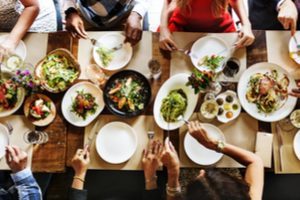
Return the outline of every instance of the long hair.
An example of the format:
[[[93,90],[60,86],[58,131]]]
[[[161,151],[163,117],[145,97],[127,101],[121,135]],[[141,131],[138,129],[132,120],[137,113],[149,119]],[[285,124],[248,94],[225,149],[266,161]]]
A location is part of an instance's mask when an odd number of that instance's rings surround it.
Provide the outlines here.
[[[233,177],[222,171],[214,169],[206,169],[203,177],[198,178],[188,184],[185,198],[187,200],[199,200],[197,199],[206,200],[250,200],[249,191],[249,185],[244,181],[240,179]]]
[[[214,16],[218,17],[222,15],[225,11],[226,12],[228,5],[228,0],[213,0],[213,2],[210,9],[211,9],[214,15]],[[191,1],[194,1],[192,0],[177,0],[177,6],[182,10],[187,12],[191,10],[190,5]]]

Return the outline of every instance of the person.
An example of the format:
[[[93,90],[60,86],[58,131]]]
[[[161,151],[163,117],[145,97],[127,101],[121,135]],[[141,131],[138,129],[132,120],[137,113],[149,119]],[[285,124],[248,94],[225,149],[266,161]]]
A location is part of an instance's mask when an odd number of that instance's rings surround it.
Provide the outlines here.
[[[64,9],[66,10],[65,13],[66,29],[70,32],[73,37],[83,38],[87,39],[88,37],[85,26],[90,27],[96,28],[98,30],[118,30],[123,29],[122,24],[125,20],[125,25],[124,29],[126,37],[126,42],[130,42],[133,46],[141,39],[142,35],[142,20],[144,16],[148,9],[149,0],[137,0],[133,1],[119,0],[81,0],[77,1],[78,11],[76,9],[76,0],[65,0]]]
[[[160,142],[155,140],[151,140],[147,148],[143,151],[142,160],[142,164],[144,172],[145,182],[145,190],[143,191],[143,195],[142,199],[147,200],[160,199],[160,194],[157,187],[157,179],[156,172],[160,165],[160,155],[162,154],[163,146]],[[69,200],[83,200],[87,199],[88,194],[86,189],[84,189],[85,178],[90,160],[89,149],[86,145],[84,149],[78,149],[72,160],[72,166],[74,170],[74,175],[72,185],[69,194]],[[116,197],[113,199],[120,199],[122,198]]]
[[[262,160],[258,156],[253,153],[225,142],[223,141],[212,138],[202,127],[200,123],[196,121],[197,122],[190,122],[188,126],[189,133],[200,143],[207,148],[216,151],[220,152],[234,159],[240,163],[246,166],[246,170],[244,180],[240,180],[216,169],[201,169],[198,176],[196,177],[194,181],[190,182],[186,190],[185,199],[189,200],[200,199],[206,200],[219,199],[229,199],[233,200],[252,199],[262,199],[264,171]],[[164,166],[166,166],[168,174],[168,181],[166,191],[168,200],[178,199],[182,198],[181,190],[179,180],[179,171],[180,165],[177,153],[169,138],[166,137],[163,156],[162,154],[161,160]]]
[[[16,146],[6,146],[5,158],[7,164],[10,168],[12,172],[11,177],[14,183],[14,185],[7,190],[0,188],[0,199],[6,199],[11,200],[9,199],[32,200],[41,200],[42,196],[40,188],[33,176],[31,170],[27,166],[27,154],[18,147]]]
[[[249,10],[249,18],[253,29],[264,30],[277,30],[290,29],[293,36],[296,31],[298,20],[298,12],[296,6],[292,0],[248,0]]]
[[[25,35],[27,31],[34,32],[52,32],[57,31],[57,27],[58,23],[57,16],[55,8],[53,1],[33,0],[0,0],[0,31],[6,31],[10,32],[9,36],[0,44],[5,51],[13,52],[21,40]]]
[[[297,87],[299,88],[293,88],[291,92],[289,92],[289,95],[299,98],[300,98],[300,82],[297,82]]]
[[[240,39],[235,44],[237,48],[250,45],[254,42],[254,36],[251,29],[251,25],[245,11],[243,0],[210,0],[206,1],[194,0],[164,0],[164,3],[161,15],[160,30],[160,48],[171,51],[179,48],[173,38],[171,33],[175,31],[198,32],[235,32],[236,30],[234,22],[227,8],[230,5],[237,14],[242,25],[239,33]]]

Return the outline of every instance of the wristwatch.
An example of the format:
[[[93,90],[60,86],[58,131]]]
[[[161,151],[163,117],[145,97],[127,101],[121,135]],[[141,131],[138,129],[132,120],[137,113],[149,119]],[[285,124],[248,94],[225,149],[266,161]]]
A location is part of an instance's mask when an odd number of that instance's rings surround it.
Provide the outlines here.
[[[218,140],[217,143],[217,152],[223,152],[223,150],[225,146],[225,142],[222,140]]]

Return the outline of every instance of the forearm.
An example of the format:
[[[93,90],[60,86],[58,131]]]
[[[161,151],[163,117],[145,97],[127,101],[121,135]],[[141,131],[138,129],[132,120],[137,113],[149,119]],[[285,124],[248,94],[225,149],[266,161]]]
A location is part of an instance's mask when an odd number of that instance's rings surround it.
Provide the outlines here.
[[[33,23],[35,19],[38,15],[39,11],[39,9],[38,5],[34,5],[26,7],[25,7],[16,24],[13,29],[9,35],[8,39],[15,48],[17,45],[24,36],[30,27]]]
[[[75,174],[73,178],[72,187],[73,188],[79,190],[83,190],[84,186],[85,178],[86,173],[81,173],[83,174]]]
[[[136,0],[136,3],[132,11],[138,13],[141,17],[145,17],[144,16],[148,10],[149,6],[149,0]]]
[[[161,14],[160,23],[160,28],[163,29],[167,29],[168,27],[168,23],[171,16],[173,12],[168,9],[168,8],[170,5],[170,4],[169,0],[164,0],[163,6]]]
[[[172,172],[168,172],[168,180],[167,187],[172,188],[178,188],[180,187],[179,176],[179,169],[178,172],[174,173]],[[179,200],[181,199],[181,195],[174,195],[176,196],[170,195],[167,193],[167,200]]]
[[[231,6],[237,15],[240,20],[241,24],[244,25],[250,25],[251,27],[251,24],[246,13],[247,13],[246,10],[243,0],[231,0],[230,3]]]

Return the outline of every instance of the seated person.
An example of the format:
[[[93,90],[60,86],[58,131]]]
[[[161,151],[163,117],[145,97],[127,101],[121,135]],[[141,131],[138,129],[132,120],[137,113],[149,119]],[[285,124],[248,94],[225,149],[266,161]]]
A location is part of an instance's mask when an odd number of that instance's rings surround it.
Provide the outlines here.
[[[148,8],[148,0],[135,0],[131,1],[119,0],[78,0],[77,5],[79,12],[75,9],[76,7],[76,0],[64,0],[65,2],[64,6],[65,11],[66,29],[70,32],[73,37],[84,38],[88,38],[86,31],[85,32],[86,27],[93,27],[97,30],[120,30],[124,29],[126,36],[126,41],[134,45],[141,39],[142,35],[142,20]],[[125,22],[125,27],[122,27],[124,22]]]
[[[188,126],[190,134],[200,143],[207,148],[220,152],[234,159],[238,162],[246,166],[246,171],[244,180],[238,179],[216,169],[201,169],[198,177],[195,177],[195,180],[189,183],[186,193],[184,196],[186,200],[192,200],[199,199],[203,200],[224,199],[236,200],[249,199],[262,199],[264,168],[261,159],[253,153],[225,142],[215,140],[209,136],[209,135],[201,126],[199,122],[191,122]],[[180,165],[177,153],[171,142],[166,137],[164,149],[165,149],[161,159],[168,172],[168,181],[166,191],[168,200],[181,199],[181,192],[179,180],[179,171]]]
[[[291,92],[288,94],[295,97],[300,98],[300,82],[297,82],[297,87],[299,88],[293,88]]]
[[[237,48],[250,45],[254,42],[254,36],[251,29],[251,25],[247,17],[243,2],[243,0],[210,0],[206,1],[196,0],[164,0],[164,3],[161,16],[160,33],[160,47],[165,50],[175,50],[178,48],[170,33],[175,31],[198,32],[235,32],[236,28],[233,20],[228,10],[229,4],[237,14],[240,20],[242,26],[239,35],[241,37],[236,43]]]
[[[144,170],[145,184],[145,190],[143,193],[143,200],[160,200],[158,189],[157,191],[157,179],[156,172],[159,166],[159,156],[162,154],[163,146],[160,142],[152,140],[149,144],[147,148],[143,153],[142,164]],[[87,145],[84,149],[78,149],[72,160],[72,166],[75,173],[72,184],[69,194],[69,200],[83,200],[87,199],[87,190],[83,189],[85,180],[85,176],[87,171],[90,160],[89,150]],[[121,199],[119,198],[112,198],[115,199]]]
[[[264,30],[277,30],[290,29],[293,36],[297,28],[297,24],[298,14],[297,9],[295,5],[292,0],[248,0],[249,10],[249,18],[251,22],[253,29]]]
[[[19,0],[21,1],[13,0],[0,0],[0,31],[9,31],[10,33],[8,37],[1,45],[5,49],[9,51],[13,52],[22,38],[23,38],[27,31],[34,32],[53,32],[57,30],[57,21],[55,7],[52,0],[43,1],[45,0]]]
[[[10,168],[12,171],[11,177],[14,182],[15,185],[10,188],[7,190],[3,189],[5,188],[0,188],[0,199],[8,199],[8,200],[12,199],[18,200],[16,199],[25,200],[41,200],[42,198],[40,188],[36,182],[34,178],[30,169],[26,167],[27,165],[27,155],[26,153],[15,146],[6,146],[6,152],[5,156],[7,164]]]

